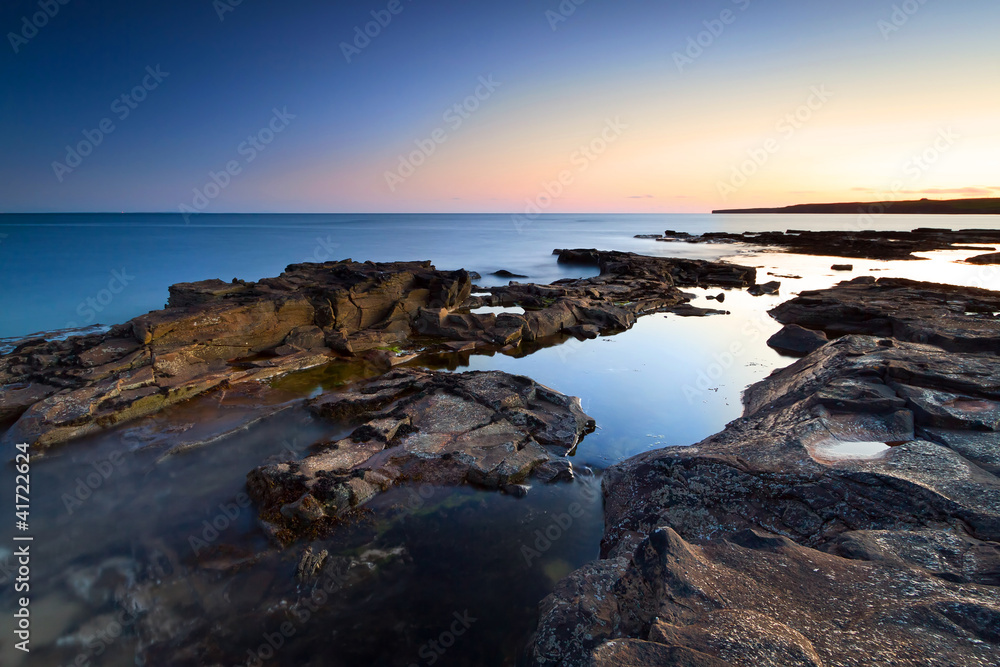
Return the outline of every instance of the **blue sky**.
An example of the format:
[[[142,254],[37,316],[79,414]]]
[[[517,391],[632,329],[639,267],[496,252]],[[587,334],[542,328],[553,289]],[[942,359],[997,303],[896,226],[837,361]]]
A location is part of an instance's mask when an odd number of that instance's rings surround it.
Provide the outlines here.
[[[992,0],[910,0],[910,4],[871,1],[725,0],[706,2],[643,2],[623,0],[475,2],[410,0],[340,3],[246,0],[232,7],[223,0],[136,1],[16,0],[0,9],[0,81],[0,211],[178,211],[210,187],[209,211],[519,211],[567,168],[573,173],[551,211],[682,211],[736,205],[870,198],[891,191],[962,196],[985,195],[1000,187],[995,155],[1000,154],[1000,95],[992,78],[1000,62],[996,36],[1000,7]],[[594,143],[607,122],[616,118],[627,128],[582,170],[572,166],[576,148]],[[244,142],[267,128],[278,109],[288,125],[248,163]],[[915,176],[907,161],[928,151],[943,129],[959,137]],[[70,172],[67,149],[91,140],[105,118],[115,126]],[[164,76],[122,120],[123,96],[138,87],[157,66]],[[374,17],[390,20],[347,61],[343,49]],[[778,122],[811,102],[814,107],[791,137],[776,132]],[[458,128],[445,122],[447,110],[466,102],[481,91]],[[743,163],[773,137],[781,142],[756,169]],[[410,156],[440,127],[446,134],[429,154]],[[216,194],[210,183],[235,160],[239,169]],[[815,86],[827,86],[829,100],[810,100]],[[401,160],[414,171],[391,188],[389,173],[408,173]],[[488,94],[479,87],[480,76],[498,83]],[[47,4],[52,15],[25,29]]]

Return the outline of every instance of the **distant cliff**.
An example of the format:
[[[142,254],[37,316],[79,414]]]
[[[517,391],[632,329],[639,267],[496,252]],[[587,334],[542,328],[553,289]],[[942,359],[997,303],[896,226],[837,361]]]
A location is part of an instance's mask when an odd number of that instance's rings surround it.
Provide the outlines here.
[[[775,208],[735,209],[715,210],[714,214],[843,214],[870,213],[905,214],[1000,214],[1000,198],[983,198],[979,199],[935,200],[926,199],[906,201],[865,202],[818,204],[804,204]]]

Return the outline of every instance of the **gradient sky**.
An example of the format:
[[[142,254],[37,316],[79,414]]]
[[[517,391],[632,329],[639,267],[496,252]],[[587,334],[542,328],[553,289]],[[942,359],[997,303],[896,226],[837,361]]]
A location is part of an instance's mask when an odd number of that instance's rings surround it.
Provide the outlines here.
[[[59,9],[35,34],[23,21],[41,11],[38,1],[6,0],[0,10],[0,82],[0,211],[178,211],[234,160],[240,171],[202,208],[207,212],[522,212],[533,199],[546,212],[677,212],[809,202],[923,197],[1000,196],[1000,4],[994,0],[837,0],[715,0],[706,2],[587,0],[563,17],[558,0],[465,1],[399,0],[399,13],[348,62],[341,45],[390,4],[389,0],[354,2],[235,0],[62,0],[41,0]],[[116,128],[60,182],[53,167],[107,117]],[[169,75],[122,121],[111,105],[158,66]],[[445,141],[391,189],[385,176],[438,129]],[[246,139],[269,125],[277,108],[296,117],[249,163]],[[476,93],[481,77],[500,83],[458,124],[452,108]],[[704,48],[680,68],[675,57],[700,35]]]

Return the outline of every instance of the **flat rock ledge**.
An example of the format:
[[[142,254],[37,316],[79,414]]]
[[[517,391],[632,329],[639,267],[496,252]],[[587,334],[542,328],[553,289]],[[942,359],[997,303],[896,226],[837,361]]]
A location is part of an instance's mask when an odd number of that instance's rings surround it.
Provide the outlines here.
[[[359,263],[349,261],[290,265],[281,276],[254,282],[210,280],[171,286],[167,308],[140,316],[103,334],[76,337],[61,341],[28,340],[0,359],[0,421],[17,420],[3,437],[3,442],[29,442],[41,449],[158,411],[165,407],[226,384],[269,379],[281,374],[329,363],[336,353],[350,354],[398,340],[409,334],[411,321],[420,308],[455,308],[468,297],[472,284],[466,271],[444,272],[435,270],[429,262]]]
[[[310,408],[317,415],[334,420],[361,423],[348,438],[318,446],[318,451],[301,460],[262,466],[247,474],[248,493],[257,504],[266,530],[277,542],[286,544],[301,536],[318,534],[341,517],[397,483],[416,482],[443,485],[471,484],[492,489],[504,489],[520,495],[523,484],[536,469],[544,481],[572,478],[572,465],[564,458],[596,424],[582,411],[578,398],[568,397],[524,377],[493,371],[456,374],[412,369],[400,369],[340,392],[327,394],[311,401]]]
[[[663,235],[642,235],[638,237],[662,241],[679,241],[691,243],[740,243],[777,248],[799,254],[873,259],[880,260],[912,260],[923,259],[912,253],[939,250],[981,250],[980,244],[1000,244],[1000,230],[955,230],[935,228],[920,228],[910,231],[813,231],[799,230],[733,233],[729,232],[710,232],[698,235],[670,230],[665,231]]]
[[[362,263],[350,261],[290,265],[280,276],[255,282],[210,280],[172,285],[167,306],[104,332],[57,341],[27,340],[0,358],[0,425],[13,424],[0,440],[4,444],[31,442],[37,451],[144,416],[200,394],[237,383],[263,380],[359,355],[373,356],[384,370],[414,357],[389,354],[401,346],[451,345],[448,349],[511,348],[564,333],[585,338],[629,329],[641,314],[673,309],[691,316],[720,312],[694,308],[677,286],[699,284],[744,287],[754,284],[755,270],[727,264],[589,251],[557,251],[560,261],[579,261],[601,266],[601,277],[548,285],[513,285],[493,289],[488,301],[471,296],[472,284],[468,271],[438,271],[428,262]],[[469,309],[488,304],[522,305],[525,314],[475,314]]]
[[[857,334],[890,337],[898,340],[931,344],[951,352],[976,352],[1000,354],[1000,292],[980,289],[913,281],[905,279],[863,276],[826,290],[807,291],[769,311],[774,318],[783,324],[792,324],[823,333],[831,338],[848,334]]]
[[[584,339],[625,331],[634,325],[638,317],[652,313],[669,312],[690,316],[720,314],[725,311],[698,308],[690,305],[691,297],[681,291],[679,287],[708,287],[747,288],[756,285],[756,269],[721,262],[653,257],[624,252],[577,249],[554,251],[559,263],[600,268],[600,275],[592,278],[561,280],[549,285],[511,283],[503,287],[483,288],[481,295],[470,296],[460,313],[422,311],[415,325],[417,332],[428,336],[501,346],[516,345],[565,334]],[[482,313],[470,312],[485,307],[520,307],[525,313]]]
[[[541,605],[541,619],[529,653],[533,665],[653,666],[682,665],[717,666],[994,665],[1000,652],[1000,369],[996,354],[947,352],[936,346],[877,337],[849,335],[828,344],[746,390],[744,416],[701,444],[649,452],[609,468],[603,480],[606,520],[600,558],[564,579]],[[908,302],[896,301],[900,313],[910,309]]]

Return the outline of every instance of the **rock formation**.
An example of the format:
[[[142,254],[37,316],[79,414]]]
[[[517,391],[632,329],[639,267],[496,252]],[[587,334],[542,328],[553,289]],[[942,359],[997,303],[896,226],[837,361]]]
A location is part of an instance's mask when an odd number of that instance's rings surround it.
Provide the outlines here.
[[[427,336],[468,341],[480,344],[503,346],[535,341],[565,333],[583,339],[628,330],[640,316],[658,312],[674,312],[687,315],[701,315],[721,312],[694,308],[687,303],[691,300],[678,287],[711,286],[745,288],[755,284],[756,272],[753,268],[718,262],[651,257],[622,252],[590,250],[555,250],[559,262],[600,268],[601,274],[594,278],[561,280],[549,285],[512,283],[504,287],[482,288],[490,296],[472,296],[465,305],[468,312],[455,313],[423,311],[415,326],[418,332]],[[484,306],[503,307],[520,306],[525,313],[475,313],[476,309]]]
[[[828,290],[807,291],[771,310],[770,314],[782,324],[796,324],[809,329],[820,330],[832,337],[848,334],[858,334],[893,337],[898,340],[933,344],[947,351],[958,352],[1000,352],[1000,293],[988,290],[920,282],[903,279],[865,276],[838,285]]]
[[[327,394],[311,402],[310,409],[323,418],[361,422],[349,437],[317,447],[318,451],[303,459],[260,467],[248,475],[247,487],[269,531],[279,542],[288,542],[300,534],[317,532],[345,513],[401,480],[438,484],[470,483],[487,488],[509,490],[527,479],[535,468],[570,453],[584,435],[594,429],[594,420],[583,413],[578,399],[562,395],[527,378],[499,372],[471,372],[459,374],[403,369],[359,384],[348,391]],[[544,479],[555,482],[563,471],[571,474],[572,466],[560,459],[566,470],[549,470]]]
[[[986,330],[998,324],[962,310],[971,303],[994,303],[1000,294],[901,281],[851,282],[826,291],[811,293],[778,308],[779,315],[825,329],[858,327],[871,318],[887,337],[849,335],[831,343],[750,388],[745,395],[745,416],[700,444],[649,452],[612,467],[604,477],[606,524],[600,559],[568,576],[541,605],[541,620],[530,653],[535,665],[753,665],[995,665],[1000,644],[1000,345],[986,346]],[[924,317],[933,317],[945,333],[934,340],[964,351],[905,341],[920,333]]]
[[[174,285],[166,307],[112,328],[109,332],[60,341],[26,340],[0,361],[0,400],[5,420],[18,419],[4,437],[4,442],[28,442],[41,449],[150,413],[224,384],[268,378],[332,361],[332,351],[351,354],[408,338],[412,321],[422,308],[455,308],[468,297],[472,284],[466,271],[438,272],[427,262],[382,264],[347,262],[290,265],[281,276],[252,283],[214,280]]]

